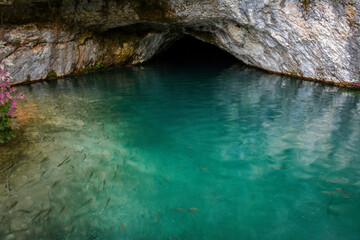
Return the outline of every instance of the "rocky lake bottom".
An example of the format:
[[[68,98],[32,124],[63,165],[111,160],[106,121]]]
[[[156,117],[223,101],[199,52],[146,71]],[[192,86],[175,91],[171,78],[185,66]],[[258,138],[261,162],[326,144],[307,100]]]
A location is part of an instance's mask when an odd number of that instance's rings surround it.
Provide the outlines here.
[[[19,87],[26,97],[18,109],[20,129],[17,138],[0,148],[0,239],[226,239],[360,239],[360,96],[357,92],[272,74],[239,65],[221,66],[157,64],[131,67],[38,83]]]

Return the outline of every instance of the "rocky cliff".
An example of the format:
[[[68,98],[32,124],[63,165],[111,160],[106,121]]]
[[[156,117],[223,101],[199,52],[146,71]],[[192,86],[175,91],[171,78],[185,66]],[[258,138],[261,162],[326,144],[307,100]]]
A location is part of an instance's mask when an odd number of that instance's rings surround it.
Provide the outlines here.
[[[0,0],[1,28],[0,37],[14,47],[14,52],[8,54],[15,64],[11,72],[16,82],[30,81],[93,70],[113,65],[136,64],[147,60],[168,47],[183,35],[188,34],[207,42],[214,44],[235,56],[244,63],[270,71],[337,83],[360,82],[360,43],[359,24],[360,0],[200,0],[25,0]]]

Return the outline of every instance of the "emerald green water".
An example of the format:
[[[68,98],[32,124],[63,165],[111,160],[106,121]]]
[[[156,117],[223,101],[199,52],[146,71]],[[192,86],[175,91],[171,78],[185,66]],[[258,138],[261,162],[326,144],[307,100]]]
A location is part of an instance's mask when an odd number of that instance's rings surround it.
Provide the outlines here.
[[[355,92],[346,92],[334,87],[275,75],[237,65],[230,66],[176,65],[159,64],[140,67],[134,67],[34,84],[20,87],[26,96],[20,108],[21,112],[19,120],[22,126],[19,138],[1,148],[0,167],[0,239],[285,239],[360,239],[360,95]]]

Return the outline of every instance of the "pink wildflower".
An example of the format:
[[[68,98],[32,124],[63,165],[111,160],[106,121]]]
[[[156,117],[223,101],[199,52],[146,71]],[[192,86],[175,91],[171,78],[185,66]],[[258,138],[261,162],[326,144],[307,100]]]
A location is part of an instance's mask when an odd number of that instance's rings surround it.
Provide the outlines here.
[[[16,94],[17,89],[13,87],[12,86],[11,82],[11,78],[8,72],[5,70],[6,66],[11,66],[12,64],[8,59],[4,59],[1,61],[0,59],[0,106],[6,106],[2,108],[1,109],[0,116],[8,116],[0,119],[0,121],[6,121],[7,124],[13,121],[8,121],[13,119],[10,118],[15,118],[15,112],[18,98],[19,99],[23,99],[24,95],[21,93]],[[3,51],[7,48],[4,43],[0,41],[0,51],[5,52]]]

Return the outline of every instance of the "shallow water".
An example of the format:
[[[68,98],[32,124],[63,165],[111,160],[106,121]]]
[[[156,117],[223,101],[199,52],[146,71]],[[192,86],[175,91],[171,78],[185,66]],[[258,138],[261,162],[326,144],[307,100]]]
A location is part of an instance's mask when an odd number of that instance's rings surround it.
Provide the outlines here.
[[[0,239],[285,239],[360,239],[360,96],[355,92],[345,92],[335,87],[279,76],[241,66],[159,65],[134,67],[34,84],[20,87],[26,96],[19,110],[21,130],[17,139],[0,148]]]

